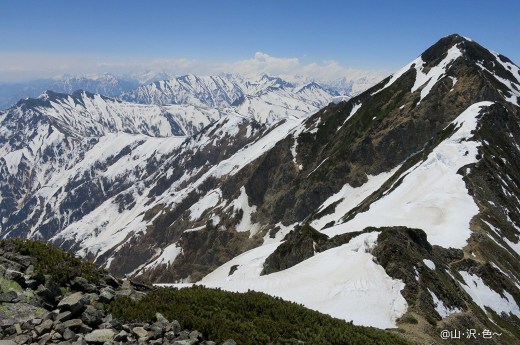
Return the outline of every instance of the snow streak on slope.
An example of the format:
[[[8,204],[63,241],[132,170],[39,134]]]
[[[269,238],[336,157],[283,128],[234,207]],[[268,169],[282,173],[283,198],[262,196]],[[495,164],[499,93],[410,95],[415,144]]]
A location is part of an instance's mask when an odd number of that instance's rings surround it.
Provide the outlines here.
[[[495,311],[499,315],[503,312],[507,314],[510,313],[520,317],[520,309],[513,296],[506,291],[503,291],[503,296],[486,285],[480,277],[464,271],[459,271],[464,280],[465,284],[462,284],[463,289],[471,296],[473,301],[485,311],[485,307],[488,307]]]
[[[433,292],[428,289],[428,291],[430,294],[432,298],[435,309],[443,319],[453,314],[454,314],[458,313],[463,311],[462,310],[456,307],[452,308],[447,307],[442,300],[437,297]]]
[[[374,263],[373,257],[369,252],[376,242],[379,232],[372,232],[355,237],[347,244],[317,254],[304,262],[283,271],[263,276],[259,276],[265,258],[275,250],[278,244],[270,244],[256,248],[233,259],[204,278],[199,284],[211,287],[217,287],[232,291],[245,292],[249,289],[263,292],[302,304],[307,307],[348,321],[352,320],[354,324],[387,328],[395,327],[395,321],[406,312],[407,304],[400,292],[405,287],[401,281],[390,278],[381,266]],[[232,265],[238,265],[238,269],[228,277]]]
[[[411,91],[414,92],[423,85],[426,84],[421,91],[421,96],[420,100],[427,96],[435,84],[445,75],[448,68],[450,64],[458,58],[462,56],[462,52],[460,50],[457,46],[453,46],[448,50],[447,55],[439,64],[433,67],[425,74],[423,67],[424,63],[421,58],[415,65],[416,73],[416,80],[414,85]]]
[[[520,69],[515,65],[509,62],[503,61],[500,56],[496,53],[492,52],[496,60],[506,71],[510,73],[514,77],[511,79],[506,79],[499,76],[494,72],[489,70],[480,63],[476,64],[484,71],[490,73],[493,77],[507,88],[509,95],[503,95],[506,100],[511,103],[517,106],[520,106],[519,100],[520,98]]]
[[[478,208],[473,199],[468,193],[463,178],[456,173],[461,167],[475,162],[479,143],[469,140],[472,136],[471,132],[476,129],[479,112],[484,107],[490,106],[493,102],[480,102],[471,106],[452,122],[458,127],[455,133],[435,148],[425,161],[418,163],[396,188],[390,193],[372,204],[369,210],[359,214],[351,220],[323,231],[330,236],[348,232],[359,231],[368,226],[405,226],[422,229],[426,232],[430,243],[447,247],[461,248],[465,246],[470,234],[469,224],[472,217],[478,213]]]
[[[447,55],[440,63],[428,70],[428,72],[424,72],[424,62],[421,56],[420,56],[408,64],[392,75],[390,79],[383,88],[373,93],[374,95],[389,87],[390,86],[413,67],[416,71],[416,76],[414,85],[410,91],[414,92],[424,85],[425,85],[421,91],[421,97],[419,101],[426,97],[437,82],[446,75],[446,72],[453,61],[462,56],[462,53],[457,46],[453,46],[448,50]]]
[[[241,232],[245,232],[249,231],[251,237],[257,232],[259,228],[259,224],[254,224],[251,219],[251,215],[256,211],[256,206],[249,205],[249,201],[248,196],[246,192],[245,187],[241,187],[240,191],[241,193],[239,197],[233,201],[232,205],[234,211],[239,211],[240,209],[243,213],[240,222],[236,225],[236,230]]]
[[[348,184],[344,185],[342,189],[337,193],[328,198],[320,207],[317,212],[319,212],[325,209],[332,204],[337,203],[333,213],[324,215],[323,217],[314,220],[310,225],[317,229],[321,230],[324,226],[332,221],[337,222],[347,213],[362,202],[366,198],[379,189],[387,179],[391,177],[400,167],[396,167],[390,172],[383,173],[376,176],[368,176],[368,181],[361,186],[356,188],[352,187]]]

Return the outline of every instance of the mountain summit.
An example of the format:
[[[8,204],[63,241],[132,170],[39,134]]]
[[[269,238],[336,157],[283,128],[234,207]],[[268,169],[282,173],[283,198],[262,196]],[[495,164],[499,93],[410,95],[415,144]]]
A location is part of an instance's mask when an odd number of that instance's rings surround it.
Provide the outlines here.
[[[79,140],[57,129],[59,144],[45,150],[45,159],[29,161],[29,153],[37,151],[30,145],[23,152],[11,150],[16,130],[3,139],[0,163],[2,182],[2,235],[42,238],[95,260],[116,274],[130,274],[149,281],[167,283],[198,283],[235,291],[260,290],[358,324],[387,328],[400,327],[408,338],[421,342],[439,341],[441,329],[486,329],[501,335],[489,341],[510,344],[519,338],[520,266],[520,182],[520,69],[507,58],[457,34],[444,37],[409,64],[363,93],[345,102],[330,104],[313,114],[297,116],[279,109],[274,101],[273,113],[265,114],[263,99],[246,96],[239,103],[252,110],[249,117],[239,111],[226,114],[189,138],[145,138],[136,133],[119,133]],[[20,105],[0,115],[2,126],[13,116],[44,116],[44,112],[32,113]],[[261,92],[274,94],[287,87],[274,80],[265,80],[275,84]],[[40,166],[48,160],[60,168],[58,172]],[[51,127],[39,127],[38,133],[48,133]],[[319,90],[311,84],[299,91]]]

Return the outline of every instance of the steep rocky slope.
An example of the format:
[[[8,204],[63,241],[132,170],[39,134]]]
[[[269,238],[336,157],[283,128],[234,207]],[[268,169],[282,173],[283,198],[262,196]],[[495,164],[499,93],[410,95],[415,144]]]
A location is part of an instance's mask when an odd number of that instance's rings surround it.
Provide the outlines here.
[[[252,288],[287,298],[356,322],[374,324],[376,318],[350,304],[356,298],[357,284],[377,287],[377,282],[392,282],[395,294],[375,304],[390,312],[387,319],[410,332],[410,337],[423,342],[437,340],[442,328],[492,330],[497,334],[491,341],[502,343],[518,338],[519,297],[518,262],[519,208],[518,173],[520,76],[518,67],[504,57],[458,35],[452,35],[442,39],[411,63],[373,88],[347,102],[327,106],[304,122],[262,156],[222,183],[223,189],[238,185],[247,197],[250,220],[257,236],[263,235],[263,245],[233,259],[203,279],[202,284],[240,291]],[[198,271],[207,266],[205,252],[217,250],[215,242],[197,242],[194,251],[186,239],[195,236],[189,233],[177,245],[176,259],[172,264],[153,270],[145,276],[152,277],[187,278],[185,268],[188,263]],[[364,252],[368,252],[384,269],[387,276],[374,272],[372,277],[349,275],[350,283],[335,280],[326,269],[333,255],[348,269],[361,265]],[[308,223],[330,239],[306,235],[290,235],[280,248],[278,242],[290,230],[298,232],[306,228],[293,225]],[[340,243],[332,237],[364,230],[358,237],[365,245],[348,238]],[[356,313],[344,312],[348,308],[330,309],[327,303],[341,304],[343,300]],[[382,290],[369,288],[364,300],[380,295]],[[323,300],[310,299],[308,292],[322,290]],[[339,295],[330,287],[336,284],[351,292]],[[208,238],[211,229],[198,230],[197,238]],[[374,226],[375,239],[366,233],[367,226]],[[395,237],[410,245],[400,250]],[[333,249],[323,250],[324,243],[336,242]],[[229,223],[219,222],[221,230],[230,229]],[[342,258],[349,251],[360,253]],[[308,283],[310,273],[316,283]],[[321,281],[328,282],[328,287],[319,285]]]

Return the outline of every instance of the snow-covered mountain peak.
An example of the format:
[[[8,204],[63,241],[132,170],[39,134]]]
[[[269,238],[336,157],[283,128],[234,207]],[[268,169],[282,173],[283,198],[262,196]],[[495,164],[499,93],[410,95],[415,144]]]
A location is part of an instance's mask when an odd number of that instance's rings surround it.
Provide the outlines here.
[[[168,80],[160,81],[144,86],[123,95],[121,99],[144,104],[186,104],[213,107],[220,109],[228,108],[244,116],[250,117],[258,121],[271,123],[287,117],[304,117],[309,115],[330,102],[335,94],[316,83],[309,85],[296,85],[281,78],[264,74],[248,79],[237,75],[227,74],[213,76],[203,76],[187,75]]]

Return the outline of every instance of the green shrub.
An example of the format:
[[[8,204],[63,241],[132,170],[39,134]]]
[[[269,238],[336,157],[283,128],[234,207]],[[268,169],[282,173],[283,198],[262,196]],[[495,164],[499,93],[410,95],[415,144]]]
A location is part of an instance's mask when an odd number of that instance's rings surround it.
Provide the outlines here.
[[[99,268],[94,264],[78,257],[73,254],[54,247],[50,244],[39,241],[20,239],[14,238],[0,241],[0,247],[6,247],[13,246],[20,254],[30,256],[35,258],[35,270],[45,275],[49,275],[58,285],[63,286],[67,284],[73,278],[80,276],[93,283],[97,282],[106,274],[105,270]]]
[[[220,342],[230,338],[241,344],[332,344],[408,344],[405,340],[383,331],[368,327],[356,326],[306,308],[297,304],[256,292],[238,293],[229,292],[218,289],[210,289],[198,286],[192,288],[178,289],[163,288],[149,293],[137,303],[126,297],[119,298],[109,306],[110,312],[116,317],[128,321],[152,321],[157,311],[171,320],[178,320],[183,328],[196,329],[203,333],[205,338]]]

